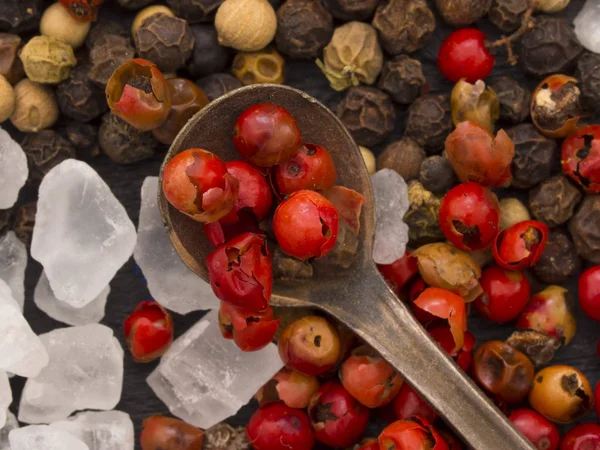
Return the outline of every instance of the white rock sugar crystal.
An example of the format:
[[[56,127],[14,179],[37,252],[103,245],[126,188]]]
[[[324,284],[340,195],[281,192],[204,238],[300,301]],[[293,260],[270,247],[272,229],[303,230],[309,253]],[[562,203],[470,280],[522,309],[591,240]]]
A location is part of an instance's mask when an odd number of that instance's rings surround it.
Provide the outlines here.
[[[46,425],[34,425],[12,430],[9,434],[9,439],[12,450],[89,450],[88,446],[79,439],[65,431],[54,429]]]
[[[50,426],[53,429],[65,431],[79,439],[89,447],[89,450],[134,450],[134,428],[133,423],[128,414],[120,411],[112,410],[113,411],[89,412],[83,412],[75,415],[64,421],[53,422]]]
[[[4,371],[0,370],[0,428],[3,428],[5,426],[7,419],[7,409],[13,401],[12,392],[7,374]]]
[[[218,311],[213,310],[175,341],[163,357],[160,364],[148,378],[148,384],[174,415],[200,428],[208,428],[233,415],[250,400],[259,388],[281,369],[282,363],[275,345],[271,344],[260,351],[244,353],[231,341],[223,338],[219,329],[218,318]]]
[[[84,409],[112,410],[117,404],[121,396],[123,380],[123,350],[117,339],[113,335],[113,331],[105,325],[91,324],[92,325],[62,328],[40,335],[40,339],[46,348],[50,357],[50,363],[34,378],[28,379],[23,390],[19,410],[19,420],[28,423],[50,423],[54,421],[65,419],[74,411]]]
[[[18,143],[14,141],[6,131],[0,128],[0,209],[4,209],[11,208],[16,201],[20,190],[25,183],[28,177],[28,168],[26,155]]]
[[[98,174],[86,163],[69,158],[50,170],[41,183],[31,247],[31,255],[42,264],[55,296],[74,307],[82,307],[94,300],[109,283],[119,269],[131,256],[136,240],[135,229],[124,208]]]
[[[395,171],[391,169],[382,169],[374,174],[371,179],[373,189],[376,213],[376,226],[373,251],[373,258],[376,264],[390,264],[404,255],[408,239],[408,227],[402,220],[409,208],[408,187],[403,178]]]
[[[8,231],[0,240],[0,279],[4,280],[10,288],[13,296],[19,305],[21,310],[23,310],[24,300],[24,285],[25,271],[27,263],[27,250],[25,246],[17,237],[13,231]]]
[[[3,317],[0,321],[0,369],[9,372],[25,377],[34,377],[48,364],[48,354],[40,338],[36,336],[23,316],[19,306],[12,296],[10,288],[4,281],[0,279],[0,317]]]
[[[6,411],[6,422],[4,426],[0,430],[0,450],[11,450],[11,449],[8,437],[9,433],[14,429],[19,428],[19,424],[15,416],[10,411]]]
[[[81,308],[76,308],[67,303],[56,298],[51,288],[45,272],[42,272],[34,291],[34,301],[37,307],[49,316],[54,319],[70,325],[85,325],[100,322],[105,314],[105,308],[110,290],[109,286],[102,290],[98,296],[88,304]]]
[[[181,314],[186,314],[195,310],[203,310],[219,308],[219,300],[214,294],[210,285],[195,274],[184,264],[171,244],[159,212],[157,200],[158,177],[147,177],[144,181],[141,192],[141,204],[138,231],[138,237],[134,255],[135,260],[140,267],[148,283],[148,288],[153,298],[166,308]]]
[[[587,49],[596,53],[600,53],[600,0],[587,0],[583,7],[574,20],[575,32],[576,35],[581,44]]]

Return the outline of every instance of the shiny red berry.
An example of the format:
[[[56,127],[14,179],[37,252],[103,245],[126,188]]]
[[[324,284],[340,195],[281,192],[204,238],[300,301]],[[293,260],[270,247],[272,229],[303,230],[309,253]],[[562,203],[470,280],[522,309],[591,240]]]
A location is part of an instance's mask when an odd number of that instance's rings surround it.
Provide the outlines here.
[[[281,195],[286,196],[296,191],[305,189],[312,190],[329,190],[335,183],[337,176],[335,165],[331,156],[325,148],[315,144],[309,144],[305,143],[300,148],[297,154],[289,160],[276,166],[274,171],[275,181]]]
[[[352,446],[352,450],[378,450],[380,449],[378,441],[376,438],[364,438],[357,444],[353,447]]]
[[[245,309],[236,307],[222,301],[219,313],[219,323],[223,336],[227,339],[233,339],[236,345],[243,351],[248,352],[260,350],[272,342],[279,326],[280,320],[274,317],[273,309],[269,307],[266,312],[260,313],[255,312]]]
[[[382,265],[382,264],[377,266],[379,271],[385,280],[389,283],[398,296],[406,284],[416,276],[419,272],[416,258],[411,256],[410,252],[406,252],[403,257],[399,258],[391,264]]]
[[[483,32],[473,28],[463,28],[455,31],[448,36],[443,42],[440,48],[437,61],[440,72],[449,80],[453,82],[457,82],[461,79],[465,79],[470,83],[474,83],[478,80],[486,78],[490,73],[494,66],[495,58],[487,49],[485,45],[487,38]]]
[[[600,424],[594,423],[583,424],[577,425],[567,432],[563,439],[559,450],[595,450],[600,449]]]
[[[513,410],[508,418],[518,430],[539,450],[557,450],[560,442],[560,435],[558,430],[554,424],[553,424],[540,414],[531,409],[524,408]]]
[[[393,407],[398,420],[404,420],[415,416],[419,416],[424,418],[433,423],[438,417],[437,412],[423,400],[419,394],[412,389],[409,385],[405,383],[398,394],[393,401]]]
[[[579,302],[582,311],[589,317],[597,321],[600,321],[600,265],[596,265],[588,269],[580,275],[578,284]]]
[[[563,142],[561,160],[563,173],[567,175],[577,182],[585,191],[592,194],[596,193],[600,193],[600,125],[591,125],[581,129],[573,135],[569,137]]]
[[[124,323],[124,333],[130,350],[133,357],[136,362],[149,362],[161,357],[169,347],[173,341],[174,329],[172,318],[169,312],[155,301],[142,301],[136,308],[134,312],[127,317]]]
[[[449,447],[443,438],[431,424],[423,417],[416,416],[412,418],[395,422],[385,428],[382,432],[379,437],[380,450],[413,450],[417,449],[440,450],[449,450]]]
[[[492,247],[494,259],[500,267],[510,270],[522,270],[528,267],[534,266],[541,257],[547,241],[548,235],[548,227],[543,223],[533,220],[528,220],[516,224],[507,229],[502,230],[497,235],[494,243]]]
[[[239,235],[246,233],[262,234],[263,233],[253,214],[242,211],[238,213],[238,221],[233,224],[223,224],[219,221],[203,224],[204,233],[209,241],[215,248]]]
[[[312,450],[315,440],[314,433],[309,419],[307,415],[303,410],[291,408],[282,403],[274,403],[258,409],[252,416],[246,428],[246,434],[254,450]]]
[[[450,329],[444,326],[438,326],[427,330],[431,336],[457,363],[461,367],[463,371],[468,372],[473,360],[472,352],[476,346],[476,339],[473,333],[469,331],[465,331],[463,344],[461,348],[457,350],[455,348],[455,341]]]
[[[420,295],[423,291],[429,287],[425,282],[422,277],[418,276],[412,284],[409,291],[408,298],[410,302],[409,304],[413,313],[413,314],[418,321],[423,324],[427,324],[436,320],[437,320],[437,317],[427,312],[416,306],[414,302]]]

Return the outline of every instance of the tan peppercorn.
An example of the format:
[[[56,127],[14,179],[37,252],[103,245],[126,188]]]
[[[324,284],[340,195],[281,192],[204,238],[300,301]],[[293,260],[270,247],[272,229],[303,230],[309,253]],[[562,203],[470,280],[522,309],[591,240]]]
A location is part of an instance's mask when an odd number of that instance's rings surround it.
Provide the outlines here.
[[[150,17],[156,14],[164,14],[175,18],[175,15],[171,9],[166,6],[162,5],[153,5],[145,8],[138,12],[138,13],[134,19],[131,30],[133,37],[137,31],[145,20]]]
[[[368,171],[369,175],[373,175],[376,171],[376,159],[372,151],[367,148],[363,146],[359,146],[362,156]]]
[[[538,10],[547,13],[554,13],[559,12],[565,9],[569,4],[571,0],[533,0],[533,6]]]
[[[66,8],[59,3],[54,3],[43,12],[40,23],[40,34],[61,40],[75,49],[81,46],[84,42],[91,28],[91,22],[82,22],[73,18]]]
[[[237,78],[245,85],[267,83],[283,84],[284,80],[284,73],[285,61],[278,52],[271,48],[262,51],[246,53],[244,52],[237,54],[232,64],[232,73]]]
[[[16,103],[14,112],[10,119],[13,125],[19,130],[23,132],[37,132],[43,129],[51,127],[58,119],[59,115],[59,108],[54,94],[51,89],[38,83],[34,83],[28,79],[24,79],[17,84],[14,88],[14,92],[16,97]]]
[[[505,198],[500,201],[500,221],[499,223],[500,229],[508,228],[517,223],[531,219],[530,213],[525,205],[521,201],[516,198]]]
[[[4,76],[0,75],[0,123],[1,123],[9,119],[12,115],[15,109],[16,99],[15,94],[13,88]]]
[[[70,72],[70,68],[76,64],[76,59],[74,55],[72,47],[61,41],[51,37],[45,36],[36,36],[29,41],[23,48],[20,55],[26,75],[32,82],[43,83],[56,84],[66,79]]]
[[[219,43],[224,46],[231,47],[239,51],[250,52],[259,51],[268,45],[274,38],[277,27],[276,13],[270,3],[266,0],[225,0],[217,11],[215,18],[215,25],[218,35]]]
[[[389,168],[394,170],[400,174],[407,182],[419,177],[421,165],[426,157],[425,151],[412,139],[408,137],[403,138],[388,145],[377,159],[377,169]]]

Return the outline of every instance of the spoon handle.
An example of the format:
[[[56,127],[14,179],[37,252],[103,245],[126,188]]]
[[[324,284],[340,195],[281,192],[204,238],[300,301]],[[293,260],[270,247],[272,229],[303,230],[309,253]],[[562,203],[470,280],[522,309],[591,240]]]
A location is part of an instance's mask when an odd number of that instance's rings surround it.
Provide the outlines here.
[[[407,306],[398,299],[374,269],[370,274],[363,273],[358,282],[342,295],[344,301],[338,301],[327,305],[328,312],[345,322],[399,371],[405,380],[419,392],[426,401],[432,405],[465,440],[474,450],[535,450],[531,443],[518,432],[505,417],[437,344],[414,318]]]

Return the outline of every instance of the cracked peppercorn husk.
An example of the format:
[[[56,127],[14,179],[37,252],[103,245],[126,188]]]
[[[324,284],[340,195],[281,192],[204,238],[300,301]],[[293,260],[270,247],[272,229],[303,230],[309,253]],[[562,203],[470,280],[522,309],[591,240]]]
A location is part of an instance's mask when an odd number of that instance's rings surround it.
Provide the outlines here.
[[[290,58],[303,59],[313,59],[319,56],[320,52],[330,40],[333,34],[333,19],[330,13],[319,1],[307,0],[288,0],[277,10],[277,29],[275,37],[275,42],[279,51]]]
[[[511,347],[525,354],[537,368],[544,366],[551,362],[555,353],[561,346],[560,340],[546,333],[534,330],[518,330],[513,332],[506,342]]]
[[[133,36],[136,49],[139,57],[152,61],[163,72],[174,72],[183,67],[191,56],[194,48],[195,39],[188,22],[182,19],[164,14],[154,14],[144,20]]]
[[[581,92],[578,86],[578,80],[572,77],[568,77],[563,75],[552,75],[541,82],[533,92],[530,113],[534,124],[542,134],[552,138],[559,138],[568,136],[576,131],[578,122],[583,112],[580,105],[580,96]]]
[[[12,229],[13,219],[13,208],[7,209],[0,209],[0,239],[8,230]]]
[[[526,73],[540,78],[555,73],[568,73],[575,65],[577,59],[582,51],[582,47],[578,41],[572,27],[569,26],[565,20],[542,15],[537,17],[532,28],[526,31],[521,39],[519,60],[521,65]]]
[[[303,261],[295,258],[284,253],[277,244],[274,243],[268,246],[271,250],[273,277],[279,279],[285,280],[309,278],[313,276],[313,268],[309,261]]]
[[[53,130],[43,130],[36,133],[32,133],[27,135],[22,142],[21,146],[27,157],[29,172],[29,180],[39,183],[50,170],[65,160],[71,158],[75,158],[76,154],[75,149],[71,142]]]
[[[582,195],[578,188],[571,183],[568,178],[562,175],[558,175],[542,182],[536,187],[529,192],[529,208],[534,217],[550,227],[556,227],[565,223],[573,216],[575,209],[581,200]]]
[[[0,75],[4,76],[9,83],[13,85],[20,81],[25,75],[22,63],[18,55],[18,52],[22,46],[22,40],[18,35],[6,33],[0,33]]]
[[[511,186],[522,189],[528,189],[549,178],[560,170],[560,155],[555,140],[544,137],[532,124],[524,123],[508,129],[507,134],[512,140],[515,146],[515,155],[511,163],[512,181]]]
[[[581,90],[581,103],[585,110],[591,112],[596,113],[600,112],[600,55],[586,52],[577,60],[577,68],[575,76],[579,81],[579,86]]]
[[[446,23],[455,27],[463,27],[471,24],[480,19],[487,14],[491,6],[492,0],[435,0],[435,4],[438,11]]]
[[[337,115],[353,137],[357,144],[365,146],[373,146],[383,141],[392,132],[396,119],[396,113],[390,97],[382,91],[372,87],[362,86],[356,86],[349,89],[337,108]]]
[[[151,132],[142,132],[110,112],[107,112],[102,118],[102,122],[99,129],[98,138],[101,149],[109,156],[112,161],[121,164],[129,164],[138,162],[152,157],[155,151],[158,147],[159,143],[153,136]]]
[[[15,214],[13,226],[14,231],[19,240],[28,247],[30,246],[31,242],[37,209],[37,202],[31,202],[19,206],[15,211]]]
[[[119,5],[124,8],[127,9],[132,10],[136,10],[141,9],[155,2],[153,1],[155,0],[118,0]]]
[[[235,77],[227,73],[218,73],[214,74],[211,74],[196,81],[196,83],[205,93],[210,101],[220,97],[225,94],[243,86],[243,84]]]
[[[235,428],[225,423],[221,423],[212,427],[205,431],[203,446],[203,450],[249,450],[252,448],[246,434],[244,426]]]
[[[88,74],[88,78],[99,86],[105,88],[108,81],[115,70],[124,63],[134,57],[135,51],[129,38],[114,34],[108,34],[100,37],[95,41],[94,45],[90,50],[89,56],[91,65]]]
[[[232,64],[232,73],[242,84],[246,85],[266,83],[283,84],[284,78],[285,61],[277,51],[272,48],[268,48],[263,50],[255,52],[241,52],[236,55]]]
[[[441,201],[441,199],[423,187],[419,181],[413,180],[408,185],[409,209],[402,220],[409,226],[409,246],[416,247],[436,242],[443,241],[445,238],[438,224],[438,218]]]
[[[88,161],[96,157],[100,154],[100,149],[97,137],[98,135],[98,127],[94,125],[78,122],[70,122],[65,128],[64,133],[68,140],[72,143],[75,148],[77,159]]]
[[[578,254],[583,258],[595,264],[600,264],[600,227],[597,225],[600,224],[600,195],[588,195],[582,201],[576,213],[570,220],[568,226],[570,232]]]
[[[417,60],[413,59],[406,55],[398,55],[387,62],[384,66],[378,82],[378,88],[389,94],[394,101],[400,104],[410,104],[418,97],[424,93],[427,87],[427,83],[424,76],[421,63]]]
[[[79,64],[71,70],[68,78],[57,86],[56,94],[59,107],[62,113],[66,116],[72,119],[83,122],[88,122],[102,115],[108,108],[106,97],[103,91],[88,78],[88,73],[91,67],[90,63],[84,62]]]
[[[421,48],[432,34],[435,28],[435,21],[433,13],[427,4],[425,0],[383,0],[377,8],[372,24],[378,31],[384,49],[393,56],[403,53],[411,53]]]
[[[218,36],[216,30],[212,24],[197,24],[191,26],[191,30],[194,36],[195,40],[193,52],[190,61],[188,62],[187,69],[193,77],[202,77],[214,73],[223,71],[227,66],[231,56],[231,52],[228,48],[221,46],[218,42]]]
[[[176,16],[188,21],[191,24],[213,21],[217,10],[224,0],[167,0],[168,5],[172,9]]]
[[[322,0],[334,18],[344,21],[366,21],[372,17],[378,5],[380,0]]]
[[[426,157],[425,150],[412,139],[406,136],[387,145],[383,152],[377,158],[377,170],[388,168],[394,170],[401,175],[406,182],[418,178],[422,164]]]
[[[433,155],[426,158],[421,165],[419,173],[419,180],[424,187],[426,189],[438,195],[446,193],[450,189],[458,182],[456,175],[450,162],[447,158],[441,155]]]
[[[77,61],[74,55],[72,47],[65,43],[52,37],[44,36],[35,36],[27,42],[20,53],[20,58],[27,76],[31,81],[39,83],[56,84],[66,79],[70,72],[71,68],[75,65]]]
[[[491,89],[495,92],[500,104],[500,113],[499,120],[516,125],[526,120],[530,116],[531,91],[514,79],[508,76],[502,76],[490,84]]]
[[[426,150],[428,154],[440,153],[443,149],[445,140],[453,128],[450,100],[449,95],[442,95],[428,94],[418,98],[409,108],[405,134],[413,139]]]
[[[561,229],[554,229],[550,231],[542,256],[534,266],[533,270],[536,276],[543,282],[549,284],[559,284],[563,283],[569,278],[577,274],[582,269],[582,262],[575,249],[575,247],[567,232]]]
[[[92,49],[96,44],[98,40],[107,35],[116,35],[124,37],[129,37],[130,32],[123,24],[113,21],[105,21],[93,25],[86,39],[85,44],[88,49]]]
[[[340,221],[338,231],[336,242],[332,250],[324,257],[313,260],[312,265],[314,269],[319,275],[326,274],[339,274],[340,269],[348,269],[356,260],[356,255],[358,250],[359,240],[357,235],[344,221]]]
[[[8,31],[14,33],[19,33],[36,29],[38,26],[43,10],[43,0],[3,0],[0,9],[0,31]]]
[[[517,30],[521,26],[524,14],[529,9],[529,0],[493,0],[488,15],[489,21],[505,33],[511,33]]]

